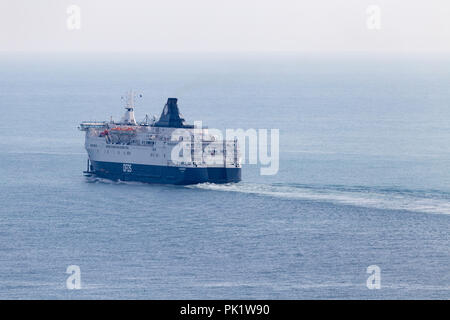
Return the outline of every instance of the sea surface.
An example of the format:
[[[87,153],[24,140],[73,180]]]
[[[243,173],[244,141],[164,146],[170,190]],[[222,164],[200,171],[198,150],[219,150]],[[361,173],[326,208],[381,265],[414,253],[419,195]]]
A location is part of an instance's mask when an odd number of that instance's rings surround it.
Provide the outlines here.
[[[0,55],[0,299],[379,299],[450,299],[450,60],[449,56],[396,54],[193,54],[40,54]],[[260,176],[260,165],[244,165],[242,183],[227,185],[204,184],[189,186],[151,185],[85,178],[82,173],[86,165],[83,133],[76,129],[81,120],[119,120],[124,110],[120,97],[131,88],[144,96],[136,102],[136,116],[159,115],[168,97],[177,97],[180,109],[187,121],[202,120],[209,128],[280,129],[280,163],[278,175]],[[81,290],[68,290],[66,268],[75,264],[81,269]],[[367,267],[374,265],[380,268],[380,289],[369,289]]]

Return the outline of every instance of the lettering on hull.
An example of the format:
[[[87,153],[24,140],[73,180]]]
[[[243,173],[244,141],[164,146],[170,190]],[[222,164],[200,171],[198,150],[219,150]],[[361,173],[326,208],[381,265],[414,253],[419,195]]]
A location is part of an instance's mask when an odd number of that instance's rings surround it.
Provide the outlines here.
[[[126,173],[131,173],[133,172],[132,167],[132,166],[133,165],[124,163],[123,166],[123,172]]]

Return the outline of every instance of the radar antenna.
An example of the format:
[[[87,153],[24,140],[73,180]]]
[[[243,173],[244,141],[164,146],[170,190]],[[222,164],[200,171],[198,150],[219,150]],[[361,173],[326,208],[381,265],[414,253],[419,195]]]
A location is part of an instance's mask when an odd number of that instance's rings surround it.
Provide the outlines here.
[[[129,108],[134,109],[135,106],[134,105],[135,99],[140,98],[144,97],[143,96],[141,93],[137,93],[133,90],[132,89],[127,92],[126,92],[125,96],[123,96],[122,95],[121,100],[125,100],[126,105],[125,108],[127,109]]]

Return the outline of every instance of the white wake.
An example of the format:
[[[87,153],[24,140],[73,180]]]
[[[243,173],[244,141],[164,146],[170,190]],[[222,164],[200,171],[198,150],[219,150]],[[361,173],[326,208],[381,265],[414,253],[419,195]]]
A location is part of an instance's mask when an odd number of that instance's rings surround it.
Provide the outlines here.
[[[209,190],[228,192],[235,192],[289,199],[293,199],[317,201],[371,208],[397,210],[404,210],[418,212],[442,214],[450,214],[450,194],[436,193],[424,191],[415,191],[360,187],[324,186],[271,185],[250,183],[227,184],[222,185],[206,183],[188,187]]]

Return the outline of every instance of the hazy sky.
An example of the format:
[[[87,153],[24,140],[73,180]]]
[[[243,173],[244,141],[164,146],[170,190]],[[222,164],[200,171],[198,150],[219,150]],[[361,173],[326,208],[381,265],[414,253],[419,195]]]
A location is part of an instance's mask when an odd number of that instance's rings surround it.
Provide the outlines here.
[[[450,51],[450,0],[236,0],[69,0],[0,0],[0,51],[130,51],[134,52],[151,51],[376,51]],[[67,26],[67,8],[73,4],[81,9],[81,29],[71,30]],[[368,29],[367,22],[370,14],[365,11],[371,4],[380,8],[380,29]]]

